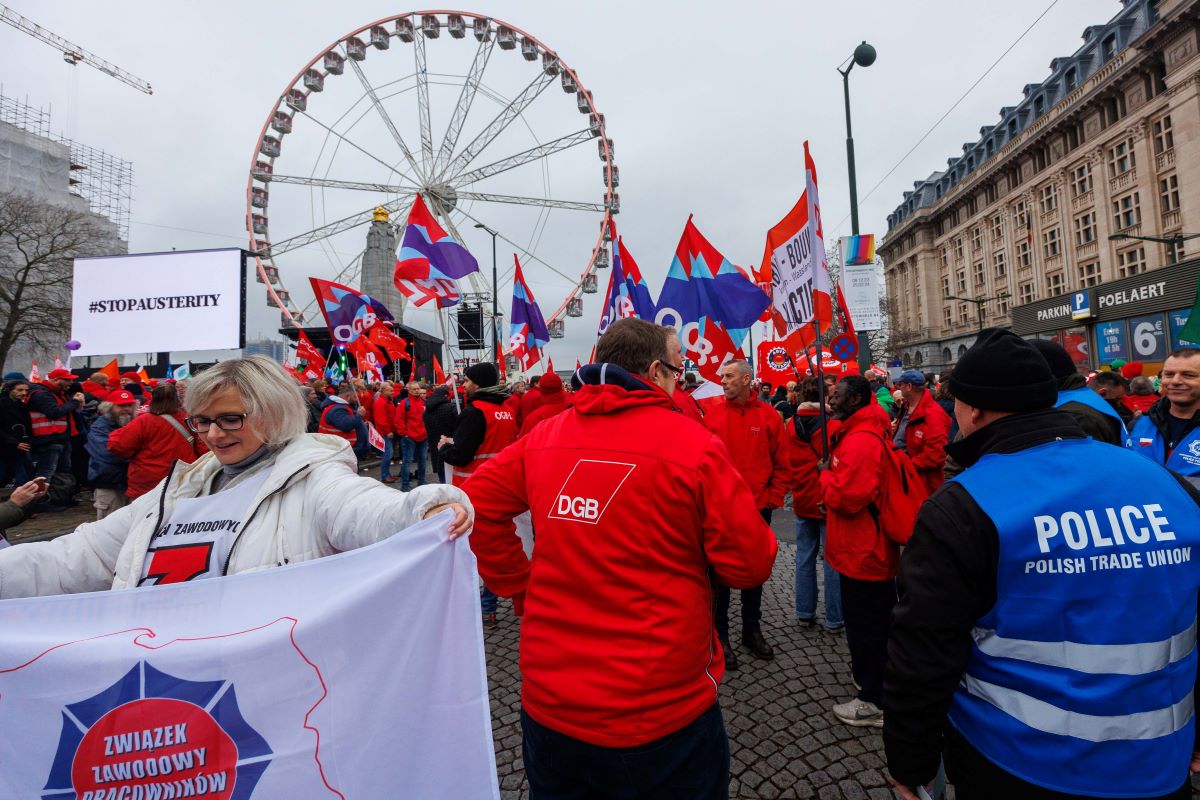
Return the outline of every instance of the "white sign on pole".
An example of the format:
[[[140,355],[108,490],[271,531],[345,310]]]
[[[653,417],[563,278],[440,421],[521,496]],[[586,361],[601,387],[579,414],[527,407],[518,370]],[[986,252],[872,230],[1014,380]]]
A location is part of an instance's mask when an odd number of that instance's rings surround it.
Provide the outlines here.
[[[881,309],[877,265],[843,266],[841,284],[849,313],[857,331],[873,331],[881,329],[883,323]]]

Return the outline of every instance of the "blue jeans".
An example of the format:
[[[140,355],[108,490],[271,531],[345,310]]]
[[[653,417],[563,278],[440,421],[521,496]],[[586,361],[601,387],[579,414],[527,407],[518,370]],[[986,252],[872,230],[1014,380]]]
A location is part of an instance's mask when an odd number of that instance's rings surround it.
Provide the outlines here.
[[[486,585],[481,588],[480,593],[481,613],[486,616],[497,612],[498,598]]]
[[[417,485],[424,485],[426,477],[426,464],[428,448],[428,439],[417,442],[405,436],[402,440],[402,463],[401,486],[404,491],[408,491],[410,487],[410,468],[415,460],[417,468]]]
[[[521,709],[522,754],[532,800],[641,800],[675,798],[690,800],[725,800],[729,797],[730,755],[728,740],[719,705],[715,704],[694,721],[659,739],[639,746],[614,748],[590,744],[555,731],[538,723]]]
[[[390,468],[394,450],[393,445],[393,441],[391,436],[384,436],[385,447],[381,455],[380,474],[380,481],[385,480],[391,476]]]
[[[55,472],[71,473],[71,451],[70,444],[65,439],[44,444],[35,440],[32,446],[31,454],[34,464],[34,477],[42,477],[48,480]]]
[[[796,617],[803,621],[815,620],[818,591],[816,576],[816,562],[819,549],[823,552],[825,543],[825,521],[796,517],[796,557],[795,590]],[[828,560],[823,558],[824,574],[825,613],[824,628],[836,631],[844,626],[841,599],[839,575],[829,566]]]

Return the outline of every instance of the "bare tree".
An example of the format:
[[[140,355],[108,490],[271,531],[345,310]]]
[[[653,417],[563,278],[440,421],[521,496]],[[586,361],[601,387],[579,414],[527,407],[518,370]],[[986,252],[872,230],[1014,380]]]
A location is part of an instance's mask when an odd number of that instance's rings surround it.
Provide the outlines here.
[[[112,239],[112,233],[101,227],[92,214],[15,193],[0,193],[0,364],[4,363],[16,342],[57,350],[66,338],[70,327],[73,263],[75,257],[99,254]]]

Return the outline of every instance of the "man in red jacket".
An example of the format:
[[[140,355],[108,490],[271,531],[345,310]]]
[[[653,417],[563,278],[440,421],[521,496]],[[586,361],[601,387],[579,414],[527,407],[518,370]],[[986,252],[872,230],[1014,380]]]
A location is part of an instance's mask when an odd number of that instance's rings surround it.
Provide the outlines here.
[[[406,398],[395,406],[394,431],[400,439],[402,451],[402,491],[409,491],[413,474],[411,470],[415,463],[416,469],[416,481],[418,486],[424,485],[426,477],[426,463],[428,456],[428,438],[424,422],[425,404],[425,389],[416,381],[408,383]]]
[[[376,429],[383,438],[385,443],[380,466],[380,481],[389,484],[395,482],[396,478],[391,475],[391,464],[394,453],[392,436],[394,432],[393,421],[393,406],[394,388],[392,383],[384,381],[374,402],[371,416]]]
[[[754,498],[734,469],[719,439],[675,410],[671,401],[681,346],[672,331],[632,317],[614,322],[597,344],[597,362],[579,369],[573,407],[551,418],[480,467],[465,487],[477,514],[470,542],[486,584],[524,608],[520,648],[524,761],[532,797],[683,797],[706,800],[728,797],[729,749],[716,695],[724,668],[711,619],[710,568],[725,585],[748,587],[762,584],[770,573],[777,547],[773,534],[754,511]],[[534,570],[514,532],[513,518],[529,509],[537,535]]]
[[[723,441],[739,474],[749,487],[754,499],[754,507],[769,526],[773,509],[781,507],[791,483],[790,455],[779,413],[756,397],[752,384],[753,370],[746,360],[730,360],[720,368],[720,375],[724,397],[707,400],[703,405],[704,425]],[[742,644],[758,658],[773,659],[773,650],[761,632],[761,609],[762,589],[760,585],[742,589]],[[727,669],[734,670],[738,665],[736,655],[729,643],[728,618],[730,589],[719,583],[716,589],[715,624],[724,648]]]
[[[841,421],[831,442],[832,457],[819,465],[823,508],[826,512],[826,555],[832,567],[839,573],[842,609],[854,680],[861,688],[853,700],[833,706],[833,713],[840,721],[853,726],[883,727],[882,692],[891,612],[897,601],[896,579],[900,550],[878,529],[871,505],[879,502],[882,485],[882,468],[888,447],[883,419],[869,408],[874,397],[868,381],[860,376],[846,376],[836,386],[829,403],[834,418]]]
[[[944,470],[946,458],[945,448],[948,443],[951,423],[949,416],[933,398],[931,393],[926,388],[925,375],[915,370],[906,370],[894,383],[904,399],[904,411],[894,424],[893,442],[896,448],[906,452],[924,481],[929,494],[944,483]]]
[[[519,428],[521,437],[528,433],[541,422],[563,411],[568,407],[568,403],[561,378],[556,373],[547,373],[540,379],[538,392],[541,397],[541,402],[535,410],[525,417]]]

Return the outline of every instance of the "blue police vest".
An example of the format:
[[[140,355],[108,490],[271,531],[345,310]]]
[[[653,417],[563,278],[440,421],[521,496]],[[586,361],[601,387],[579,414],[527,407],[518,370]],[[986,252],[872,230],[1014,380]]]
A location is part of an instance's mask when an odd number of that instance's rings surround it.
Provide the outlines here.
[[[994,523],[999,535],[996,605],[975,624],[970,662],[953,698],[949,718],[957,730],[990,761],[1027,782],[1066,793],[1111,797],[1159,795],[1178,789],[1187,776],[1193,745],[1193,690],[1197,675],[1196,621],[1200,571],[1200,509],[1174,478],[1161,468],[1113,446],[1087,439],[1055,441],[1011,455],[989,454],[956,478]],[[1045,481],[1032,490],[1029,479]]]
[[[1196,483],[1196,478],[1200,478],[1200,427],[1193,429],[1172,451],[1168,459],[1165,452],[1166,444],[1159,430],[1148,415],[1144,414],[1135,421],[1131,430],[1125,438],[1125,447],[1158,463]]]
[[[1117,420],[1120,424],[1120,429],[1122,433],[1126,432],[1124,421],[1111,405],[1103,398],[1090,388],[1082,387],[1077,389],[1059,392],[1055,407],[1057,408],[1067,403],[1076,402],[1090,407]]]

